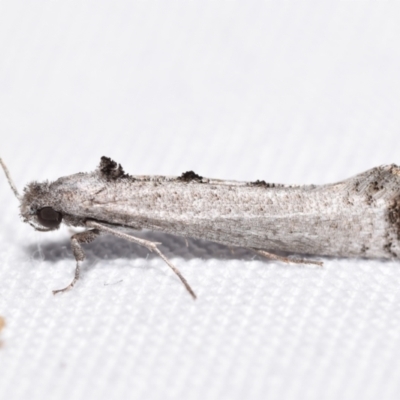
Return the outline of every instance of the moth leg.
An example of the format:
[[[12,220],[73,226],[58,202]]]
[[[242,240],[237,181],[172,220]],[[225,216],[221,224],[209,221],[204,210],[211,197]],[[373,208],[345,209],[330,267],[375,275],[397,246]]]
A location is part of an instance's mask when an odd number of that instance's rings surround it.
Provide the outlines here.
[[[313,260],[294,258],[290,258],[281,256],[268,252],[267,251],[254,248],[249,248],[258,254],[267,258],[280,261],[287,263],[304,264],[311,264],[321,266],[323,265],[323,262]]]
[[[120,231],[116,230],[104,225],[94,221],[86,221],[86,226],[94,228],[96,230],[111,234],[115,236],[126,240],[133,243],[138,244],[147,248],[151,252],[157,253],[179,278],[191,296],[196,300],[196,295],[185,278],[184,278],[180,272],[164,255],[157,247],[159,243],[153,242],[132,236]]]
[[[72,288],[78,280],[80,275],[80,266],[85,258],[85,254],[82,247],[81,248],[81,243],[89,243],[93,241],[100,233],[98,229],[94,229],[74,234],[71,238],[71,246],[76,262],[76,267],[74,277],[72,281],[69,285],[62,289],[57,290],[53,290],[53,294],[64,292]]]

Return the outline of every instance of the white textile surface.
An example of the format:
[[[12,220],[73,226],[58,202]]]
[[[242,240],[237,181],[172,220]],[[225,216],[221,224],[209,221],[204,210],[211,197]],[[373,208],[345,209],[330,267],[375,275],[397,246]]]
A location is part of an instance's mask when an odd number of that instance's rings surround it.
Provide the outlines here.
[[[19,191],[31,180],[50,180],[77,172],[94,170],[103,154],[117,160],[129,174],[178,175],[191,169],[203,176],[227,179],[303,184],[335,182],[381,164],[400,163],[400,3],[395,1],[276,2],[248,1],[15,1],[0,2],[0,155],[7,164]],[[0,170],[0,315],[7,324],[0,333],[0,398],[9,400],[86,399],[281,399],[398,399],[400,390],[400,262],[390,261],[325,258],[323,267],[288,265],[266,260],[243,249],[232,250],[206,241],[190,240],[146,231],[136,235],[162,242],[161,249],[181,271],[199,295],[194,302],[162,260],[135,245],[105,236],[85,247],[87,255],[80,280],[72,291],[54,297],[51,291],[70,283],[75,266],[69,245],[70,230],[65,227],[54,233],[39,233],[20,221],[17,201]]]

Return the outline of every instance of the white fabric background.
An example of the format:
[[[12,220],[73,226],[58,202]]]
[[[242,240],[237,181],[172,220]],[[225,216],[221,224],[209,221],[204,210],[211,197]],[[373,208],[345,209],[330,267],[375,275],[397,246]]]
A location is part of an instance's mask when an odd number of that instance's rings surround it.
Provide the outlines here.
[[[128,173],[177,175],[191,169],[204,176],[241,180],[263,180],[284,183],[325,183],[343,179],[380,164],[399,163],[400,101],[400,45],[399,3],[394,1],[301,3],[215,1],[211,2],[5,1],[0,3],[0,154],[6,162],[20,190],[30,180],[43,180],[95,169],[102,154],[117,159]],[[88,257],[79,283],[71,292],[53,297],[51,290],[65,286],[73,276],[74,264],[69,245],[70,232],[65,228],[53,234],[38,233],[20,221],[17,202],[1,173],[0,178],[0,313],[8,324],[1,333],[0,366],[0,399],[23,399],[398,399],[400,387],[400,264],[396,262],[326,259],[324,269],[269,262],[240,249],[233,254],[229,249],[208,242],[190,241],[187,248],[183,239],[149,232],[140,235],[163,242],[162,250],[180,268],[200,297],[195,303],[160,259],[123,241],[105,237],[86,247]]]

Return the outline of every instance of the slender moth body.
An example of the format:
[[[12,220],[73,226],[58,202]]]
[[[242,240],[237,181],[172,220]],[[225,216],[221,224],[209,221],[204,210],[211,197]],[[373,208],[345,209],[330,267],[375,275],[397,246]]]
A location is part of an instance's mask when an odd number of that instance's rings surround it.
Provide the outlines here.
[[[159,231],[181,236],[204,239],[227,245],[249,248],[264,256],[286,262],[323,264],[315,261],[288,258],[274,254],[273,251],[324,256],[380,258],[400,258],[400,167],[393,164],[377,167],[351,178],[334,184],[297,186],[274,184],[268,184],[264,181],[246,182],[228,181],[204,178],[190,171],[178,177],[154,176],[131,176],[125,173],[120,165],[109,158],[102,157],[99,167],[92,173],[80,173],[60,178],[53,182],[31,182],[24,188],[23,196],[19,195],[4,163],[0,161],[12,189],[19,200],[22,219],[40,231],[51,231],[59,228],[62,221],[69,226],[89,228],[71,237],[71,247],[77,262],[74,280],[65,288],[54,292],[60,292],[71,288],[79,278],[80,265],[85,257],[81,244],[91,242],[101,233],[108,233],[141,245],[158,254],[176,273],[192,296],[196,297],[186,280],[158,248],[156,243],[128,235],[117,228],[123,227]]]

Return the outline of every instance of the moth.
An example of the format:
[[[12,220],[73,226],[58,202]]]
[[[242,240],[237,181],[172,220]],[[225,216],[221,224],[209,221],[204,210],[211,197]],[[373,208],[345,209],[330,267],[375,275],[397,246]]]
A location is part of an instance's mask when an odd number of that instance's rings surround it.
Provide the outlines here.
[[[101,157],[100,164],[94,172],[76,174],[60,178],[53,182],[31,182],[25,187],[22,196],[17,190],[3,161],[0,161],[10,185],[20,204],[21,218],[36,230],[44,232],[57,230],[62,222],[68,226],[87,228],[84,232],[74,234],[71,238],[71,246],[76,262],[75,274],[71,284],[53,293],[63,292],[73,287],[79,278],[81,264],[85,257],[81,244],[92,242],[99,234],[110,234],[145,247],[150,251],[158,254],[175,273],[195,300],[196,295],[186,280],[179,271],[158,248],[158,243],[136,237],[125,232],[120,228],[144,229],[163,232],[179,236],[203,239],[234,247],[244,247],[252,250],[263,256],[285,262],[323,264],[309,259],[284,257],[282,253],[324,256],[394,259],[400,257],[400,167],[393,164],[374,168],[351,178],[334,184],[297,186],[267,183],[263,180],[243,182],[204,178],[191,171],[183,173],[180,177],[156,176],[132,176],[124,172],[121,165],[107,157]]]

